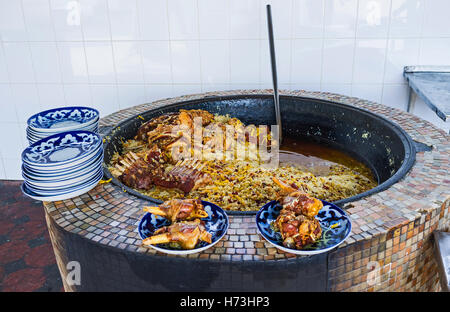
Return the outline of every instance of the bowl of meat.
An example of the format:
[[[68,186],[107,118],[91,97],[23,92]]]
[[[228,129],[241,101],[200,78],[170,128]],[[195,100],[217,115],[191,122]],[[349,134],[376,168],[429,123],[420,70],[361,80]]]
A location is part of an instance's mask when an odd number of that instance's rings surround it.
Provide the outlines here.
[[[196,199],[173,199],[165,202],[158,206],[146,206],[142,209],[147,213],[142,218],[138,226],[138,232],[143,241],[142,246],[150,247],[163,253],[181,255],[196,253],[207,249],[215,245],[226,234],[229,224],[228,216],[220,207],[212,203]]]
[[[350,236],[352,226],[349,216],[339,207],[328,202],[311,197],[300,189],[294,184],[289,184],[274,178],[274,182],[279,185],[282,190],[279,195],[279,198],[264,205],[256,215],[256,222],[259,233],[271,244],[275,247],[286,252],[301,255],[312,255],[327,252],[343,243]]]

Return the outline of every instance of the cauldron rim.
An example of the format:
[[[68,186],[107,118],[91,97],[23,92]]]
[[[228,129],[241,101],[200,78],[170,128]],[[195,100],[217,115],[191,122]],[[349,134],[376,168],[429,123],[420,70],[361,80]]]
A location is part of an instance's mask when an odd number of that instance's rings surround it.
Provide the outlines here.
[[[403,144],[405,155],[402,164],[394,174],[385,181],[373,188],[365,192],[346,198],[331,202],[341,207],[345,204],[353,202],[385,190],[399,181],[408,173],[415,163],[416,157],[416,150],[414,142],[407,132],[396,123],[378,114],[362,108],[347,104],[342,102],[305,96],[287,95],[279,95],[280,99],[287,98],[305,100],[343,107],[346,109],[356,111],[359,113],[369,115],[371,118],[376,119],[395,132]],[[114,136],[114,131],[133,121],[137,118],[143,115],[174,108],[191,104],[201,103],[207,101],[220,101],[237,99],[268,98],[274,98],[269,94],[237,94],[233,95],[206,96],[196,99],[182,101],[149,109],[144,112],[138,113],[122,121],[117,125],[110,128],[102,137],[110,137]],[[162,201],[143,194],[127,186],[114,177],[110,172],[106,164],[103,161],[104,171],[104,175],[115,185],[121,187],[122,190],[137,197],[156,204],[161,204]],[[230,215],[256,215],[257,211],[232,211],[224,210]],[[105,151],[110,143],[110,140],[105,140],[103,146]]]

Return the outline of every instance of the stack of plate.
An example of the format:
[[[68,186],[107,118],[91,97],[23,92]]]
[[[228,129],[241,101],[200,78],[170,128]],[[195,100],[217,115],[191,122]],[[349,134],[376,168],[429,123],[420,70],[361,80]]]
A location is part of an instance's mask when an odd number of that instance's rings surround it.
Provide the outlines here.
[[[82,130],[94,132],[98,133],[99,112],[95,109],[87,107],[66,107],[62,108],[58,108],[44,111],[30,117],[27,122],[28,126],[26,131],[28,140],[31,145],[41,139],[48,137],[57,133],[65,132],[69,131]]]
[[[54,201],[68,199],[82,194],[87,192],[96,186],[103,176],[103,170],[102,166],[103,154],[102,138],[98,134],[87,131],[72,131],[56,134],[40,140],[25,149],[22,153],[22,175],[24,179],[22,186],[23,193],[34,199],[44,201]]]

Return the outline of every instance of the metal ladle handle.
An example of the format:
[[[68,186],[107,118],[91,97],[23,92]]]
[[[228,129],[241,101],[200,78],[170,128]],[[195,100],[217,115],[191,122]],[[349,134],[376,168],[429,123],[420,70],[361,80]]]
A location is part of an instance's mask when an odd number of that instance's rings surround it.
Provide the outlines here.
[[[276,117],[276,121],[279,128],[279,145],[282,141],[282,129],[280,109],[279,102],[278,83],[277,78],[276,61],[275,52],[274,41],[272,21],[271,6],[267,4],[267,16],[268,32],[269,40],[270,54],[271,62],[272,76],[273,84],[274,100]]]

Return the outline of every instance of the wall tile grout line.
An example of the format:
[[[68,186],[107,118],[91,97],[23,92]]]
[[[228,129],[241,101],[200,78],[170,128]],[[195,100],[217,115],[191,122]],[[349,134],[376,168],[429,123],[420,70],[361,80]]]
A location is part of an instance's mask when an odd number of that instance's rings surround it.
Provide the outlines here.
[[[113,42],[170,42],[203,41],[225,41],[232,40],[236,41],[259,40],[264,40],[268,38],[262,37],[252,37],[244,38],[246,37],[235,38],[231,38],[227,39],[221,38],[210,39],[212,38],[192,39],[173,39],[169,40],[157,39],[153,40],[149,39],[116,39],[112,40],[97,39],[75,40],[35,40],[31,41],[25,40],[2,40],[2,42],[7,43],[23,43],[27,42],[40,43],[50,43],[57,42],[70,43],[93,42],[106,42],[104,43]],[[349,36],[321,37],[317,36],[293,37],[278,37],[277,40],[311,39],[355,39],[353,38],[370,40],[375,39],[450,39],[450,36],[442,35],[444,36],[428,36],[424,37],[418,36],[409,36],[405,37],[395,36],[379,36],[375,37],[359,36]]]

